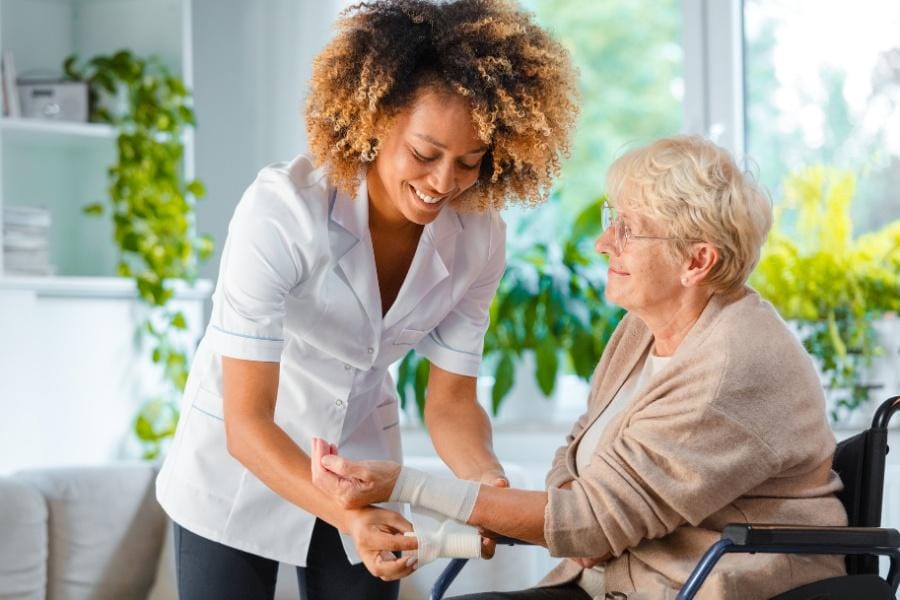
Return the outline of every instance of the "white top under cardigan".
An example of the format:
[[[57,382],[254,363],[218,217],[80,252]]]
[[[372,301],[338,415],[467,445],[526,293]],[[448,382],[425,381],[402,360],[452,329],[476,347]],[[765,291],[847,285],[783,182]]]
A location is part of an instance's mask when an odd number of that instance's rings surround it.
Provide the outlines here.
[[[652,346],[644,358],[639,361],[604,411],[591,425],[585,433],[576,451],[576,465],[579,472],[586,468],[590,463],[602,433],[613,419],[625,409],[633,397],[650,379],[653,375],[661,371],[670,361],[672,357],[661,357],[652,355]],[[604,589],[603,565],[584,570],[577,583],[583,590],[594,597],[602,597]]]
[[[423,231],[411,267],[395,301],[383,319],[368,221],[368,196],[364,178],[355,199],[336,190],[324,172],[302,156],[289,163],[279,163],[263,169],[237,205],[224,246],[209,325],[195,355],[185,389],[180,422],[157,481],[157,498],[172,520],[203,537],[264,557],[304,567],[315,517],[277,495],[232,457],[226,449],[223,415],[221,356],[281,363],[274,421],[307,453],[314,435],[338,444],[340,453],[348,458],[401,460],[397,394],[387,368],[413,348],[442,369],[475,377],[480,363],[489,307],[505,265],[505,226],[498,213],[461,214],[446,206]],[[344,547],[352,564],[360,562],[351,539],[344,537]]]

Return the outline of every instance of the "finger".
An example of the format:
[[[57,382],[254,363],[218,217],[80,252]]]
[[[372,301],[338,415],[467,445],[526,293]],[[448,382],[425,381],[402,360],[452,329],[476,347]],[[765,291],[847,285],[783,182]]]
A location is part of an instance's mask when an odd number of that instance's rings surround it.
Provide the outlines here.
[[[414,531],[413,525],[404,517],[400,514],[392,510],[385,509],[381,511],[379,518],[380,523],[388,526],[395,531],[403,533]]]
[[[354,461],[335,455],[327,455],[323,457],[323,465],[331,471],[344,477],[357,479],[363,482],[372,483],[375,478],[372,474],[371,470],[365,466],[363,462]]]
[[[504,477],[496,478],[492,484],[494,487],[509,488],[510,486],[508,479]]]
[[[320,464],[323,453],[323,441],[314,437],[312,440],[310,456],[311,472],[312,478],[315,483],[323,474],[324,470]]]
[[[390,533],[379,531],[373,533],[367,537],[365,545],[371,548],[377,548],[390,551],[412,551],[418,549],[418,539],[414,536],[407,536],[402,533]]]
[[[482,537],[481,540],[481,558],[486,559],[490,559],[494,556],[496,549],[496,542],[490,538]]]
[[[406,556],[396,557],[390,552],[382,550],[376,553],[374,558],[375,568],[373,574],[385,580],[395,580],[410,575],[417,565],[417,558]]]
[[[329,470],[344,477],[351,476],[352,462],[335,454],[327,454],[322,457],[322,465]]]

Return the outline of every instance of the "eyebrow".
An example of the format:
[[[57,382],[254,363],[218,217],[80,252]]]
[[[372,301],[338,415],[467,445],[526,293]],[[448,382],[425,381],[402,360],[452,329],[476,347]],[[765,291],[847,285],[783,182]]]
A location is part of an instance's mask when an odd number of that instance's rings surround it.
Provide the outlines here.
[[[414,136],[419,138],[435,146],[445,150],[448,149],[446,145],[425,134],[413,134]],[[473,154],[485,152],[487,151],[488,147],[486,144],[485,146],[465,152],[464,154]]]

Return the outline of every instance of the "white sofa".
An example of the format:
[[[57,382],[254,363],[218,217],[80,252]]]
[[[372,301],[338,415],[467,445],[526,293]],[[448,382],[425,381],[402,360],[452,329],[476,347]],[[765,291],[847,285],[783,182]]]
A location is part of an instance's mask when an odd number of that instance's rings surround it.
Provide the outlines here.
[[[0,600],[35,600],[128,599],[177,600],[171,525],[156,501],[152,490],[156,467],[145,463],[122,463],[92,467],[31,470],[0,478]],[[451,588],[450,593],[521,588],[536,582],[540,548],[502,548],[492,561],[472,561]],[[424,567],[401,583],[401,600],[417,600],[428,597],[428,591],[447,561],[441,560]],[[276,600],[298,600],[295,569],[282,565],[276,592]],[[442,472],[447,469],[436,459],[410,459],[406,463],[429,472]],[[529,487],[528,475],[518,466],[506,466],[511,480],[516,487]]]

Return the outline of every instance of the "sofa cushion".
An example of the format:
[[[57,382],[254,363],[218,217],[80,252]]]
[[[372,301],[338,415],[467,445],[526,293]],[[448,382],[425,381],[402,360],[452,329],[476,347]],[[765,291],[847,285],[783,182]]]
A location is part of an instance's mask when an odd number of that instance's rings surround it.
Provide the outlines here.
[[[34,488],[12,478],[0,478],[0,553],[0,597],[4,600],[41,600],[45,599],[47,575],[46,568],[48,552],[47,527],[48,512],[44,497]]]
[[[38,488],[46,499],[49,512],[49,555],[47,579],[47,596],[50,600],[146,598],[155,576],[166,525],[165,515],[155,500],[154,488],[155,468],[147,464],[118,464],[94,467],[36,470],[17,473],[15,477]]]

